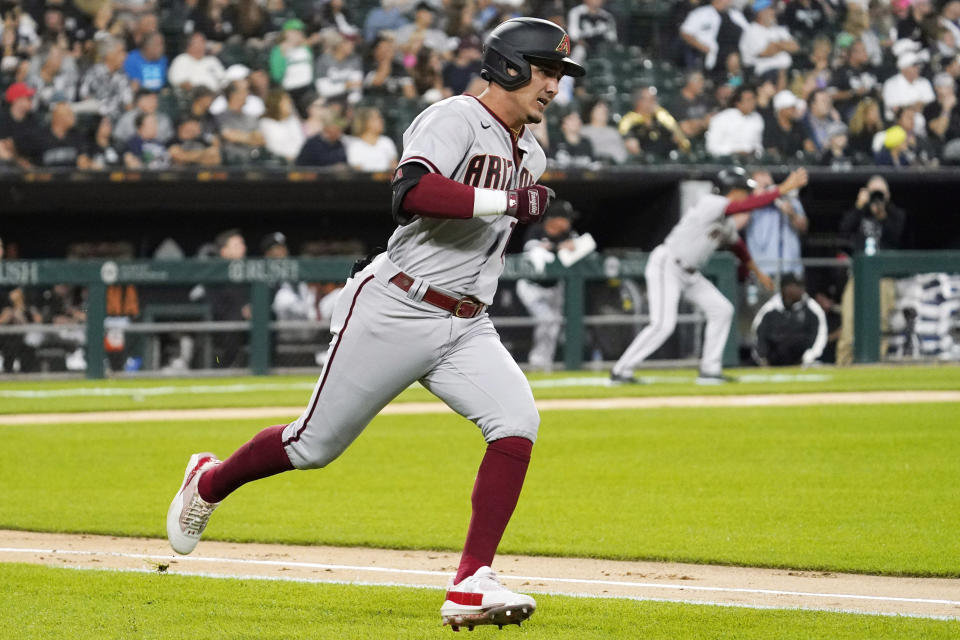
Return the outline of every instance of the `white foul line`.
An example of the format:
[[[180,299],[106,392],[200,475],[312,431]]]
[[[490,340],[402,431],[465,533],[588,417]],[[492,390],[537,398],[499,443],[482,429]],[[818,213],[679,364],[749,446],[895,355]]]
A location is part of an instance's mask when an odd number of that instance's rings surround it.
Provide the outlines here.
[[[782,606],[698,600],[675,599],[628,595],[606,594],[592,594],[546,590],[535,593],[556,596],[604,600],[626,600],[640,602],[646,602],[739,608],[753,610],[787,610],[821,612],[902,618],[910,618],[949,621],[960,620],[960,617],[910,613],[876,612],[830,607],[822,608],[786,605]],[[171,575],[219,579],[254,580],[275,582],[372,587],[388,587],[433,590],[444,590],[443,586],[396,582],[377,582],[295,577],[291,576],[265,576],[253,574],[233,574],[179,571]],[[61,568],[80,571],[99,571],[125,573],[157,574],[156,569],[134,568],[95,568],[75,566],[66,566]]]
[[[24,548],[0,548],[0,553],[46,554],[81,556],[104,556],[157,561],[170,560],[205,563],[220,563],[259,566],[273,566],[353,571],[446,577],[454,575],[450,572],[317,563],[305,562],[195,556],[180,556],[118,552]],[[906,598],[902,597],[789,591],[782,590],[700,586],[587,579],[532,576],[501,575],[501,579],[579,584],[690,591],[775,595],[891,602],[901,602],[960,606],[960,601],[920,598]]]

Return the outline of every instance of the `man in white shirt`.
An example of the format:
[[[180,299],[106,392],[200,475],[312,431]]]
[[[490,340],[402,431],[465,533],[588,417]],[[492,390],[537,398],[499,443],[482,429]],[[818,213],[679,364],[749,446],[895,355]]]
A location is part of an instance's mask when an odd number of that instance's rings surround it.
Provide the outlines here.
[[[761,115],[756,112],[756,96],[753,88],[742,86],[736,90],[731,100],[732,107],[724,110],[712,118],[706,133],[706,150],[711,156],[719,157],[737,154],[749,154],[763,151],[762,141],[764,128],[764,121]]]
[[[762,77],[771,72],[778,73],[790,68],[792,61],[792,54],[799,50],[799,46],[786,28],[777,24],[775,11],[771,0],[755,0],[753,4],[755,19],[742,34],[739,45],[742,61],[745,66],[753,68],[754,74],[758,77]]]
[[[199,86],[203,86],[218,92],[224,81],[225,71],[221,62],[214,56],[206,54],[206,38],[202,32],[194,32],[190,37],[185,51],[174,58],[171,64],[168,74],[168,80],[172,86],[185,90],[189,90]]]
[[[931,84],[928,80],[920,75],[921,60],[917,54],[908,50],[899,57],[897,65],[900,73],[886,80],[883,85],[882,95],[888,119],[893,119],[896,111],[905,106],[915,106],[921,113],[924,106],[932,102],[936,99],[935,93]]]
[[[716,65],[719,46],[717,39],[722,20],[722,15],[730,6],[732,0],[713,0],[710,4],[701,6],[689,13],[680,28],[680,36],[691,49],[703,56],[704,67],[708,70],[712,70]]]

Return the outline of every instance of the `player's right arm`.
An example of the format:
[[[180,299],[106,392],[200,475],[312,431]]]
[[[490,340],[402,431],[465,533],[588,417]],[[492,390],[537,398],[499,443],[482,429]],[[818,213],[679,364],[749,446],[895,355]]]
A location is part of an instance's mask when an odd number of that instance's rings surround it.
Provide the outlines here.
[[[535,222],[541,218],[553,195],[553,191],[539,184],[507,191],[472,187],[451,179],[474,145],[474,135],[472,126],[454,104],[448,103],[434,106],[418,118],[404,136],[404,151],[392,183],[393,192],[392,211],[395,221],[402,225],[409,224],[416,216],[446,219],[466,219],[479,216],[508,215],[515,217],[521,222]]]

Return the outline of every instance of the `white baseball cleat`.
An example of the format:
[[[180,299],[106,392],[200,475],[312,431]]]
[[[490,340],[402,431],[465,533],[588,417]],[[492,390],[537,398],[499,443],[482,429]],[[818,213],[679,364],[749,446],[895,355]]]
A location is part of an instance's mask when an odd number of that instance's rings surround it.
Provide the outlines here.
[[[168,538],[173,550],[180,554],[189,554],[196,546],[208,522],[210,516],[219,503],[208,503],[200,497],[198,490],[198,482],[201,475],[213,466],[220,464],[220,460],[212,453],[198,453],[191,456],[186,469],[183,482],[169,507],[166,521]]]
[[[502,585],[494,571],[488,565],[478,569],[474,574],[454,586],[451,579],[441,611],[443,625],[449,625],[453,631],[459,631],[463,625],[472,631],[476,625],[494,624],[501,628],[505,625],[514,624],[519,625],[532,615],[536,608],[536,603],[530,596],[513,592]]]

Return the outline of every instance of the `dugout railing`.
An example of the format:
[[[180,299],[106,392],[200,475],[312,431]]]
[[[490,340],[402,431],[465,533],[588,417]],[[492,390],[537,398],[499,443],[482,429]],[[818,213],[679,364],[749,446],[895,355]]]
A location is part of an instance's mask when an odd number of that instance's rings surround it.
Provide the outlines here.
[[[0,287],[47,287],[59,284],[86,287],[87,323],[76,325],[48,325],[34,324],[0,327],[0,335],[24,333],[50,334],[67,330],[81,330],[85,333],[86,377],[97,379],[108,375],[104,338],[111,325],[107,317],[108,288],[127,285],[247,285],[252,313],[249,321],[213,322],[205,314],[169,322],[152,316],[122,325],[120,330],[132,336],[144,336],[163,331],[189,332],[200,336],[200,353],[209,353],[206,338],[217,331],[245,332],[249,353],[248,370],[257,376],[270,373],[276,353],[271,334],[278,330],[326,330],[326,322],[271,321],[271,292],[281,281],[342,282],[349,272],[352,258],[332,258],[286,259],[139,261],[0,261]],[[616,324],[640,324],[645,315],[606,317],[586,313],[587,286],[590,282],[615,279],[642,280],[647,254],[636,252],[614,256],[594,254],[567,268],[553,262],[541,272],[520,255],[507,256],[503,280],[561,280],[565,285],[563,343],[564,367],[572,370],[584,367],[587,328]],[[851,262],[855,285],[855,354],[857,362],[874,362],[880,359],[881,332],[879,287],[881,278],[927,272],[960,272],[960,252],[924,252],[881,252],[873,256],[858,256]],[[703,271],[736,306],[741,304],[734,261],[728,253],[715,254]],[[735,323],[725,348],[724,361],[727,366],[737,365],[741,333]],[[531,327],[536,318],[493,316],[498,327]],[[703,321],[699,314],[686,314],[680,320],[697,326]],[[146,350],[145,358],[157,358]]]

